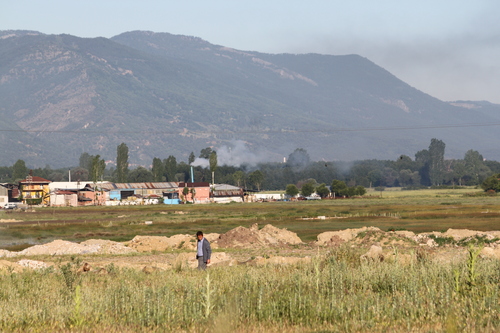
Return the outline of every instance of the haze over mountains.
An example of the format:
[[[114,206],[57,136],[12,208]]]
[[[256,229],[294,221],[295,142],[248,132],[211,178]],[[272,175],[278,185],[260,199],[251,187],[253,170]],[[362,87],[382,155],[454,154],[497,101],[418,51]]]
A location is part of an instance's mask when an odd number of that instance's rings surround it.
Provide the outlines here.
[[[357,55],[336,56],[313,54],[266,54],[250,51],[242,51],[212,44],[199,38],[141,31],[127,32],[111,38],[83,38],[67,35],[47,35],[31,31],[2,31],[0,35],[0,136],[2,140],[0,165],[12,165],[19,157],[32,166],[50,165],[54,167],[76,165],[81,153],[99,154],[107,160],[115,160],[117,146],[123,141],[129,146],[130,162],[149,165],[154,157],[166,158],[170,154],[184,161],[192,150],[197,153],[204,147],[241,146],[241,141],[245,141],[254,162],[257,155],[269,161],[279,161],[296,148],[306,148],[313,160],[396,159],[401,153],[413,157],[418,150],[427,148],[432,137],[446,142],[446,157],[461,158],[468,149],[478,150],[485,158],[500,160],[500,151],[497,147],[498,126],[482,126],[486,124],[500,124],[500,106],[485,102],[443,102],[408,85],[367,59]]]

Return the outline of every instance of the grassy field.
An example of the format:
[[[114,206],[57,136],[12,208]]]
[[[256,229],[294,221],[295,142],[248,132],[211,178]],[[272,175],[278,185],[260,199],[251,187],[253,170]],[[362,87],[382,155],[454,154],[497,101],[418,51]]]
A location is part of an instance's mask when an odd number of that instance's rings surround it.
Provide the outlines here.
[[[500,196],[474,196],[469,194],[479,191],[471,189],[450,190],[389,191],[368,193],[365,198],[292,202],[247,203],[239,204],[181,205],[169,206],[165,205],[147,206],[96,207],[68,208],[36,208],[34,212],[0,211],[0,219],[13,219],[21,222],[0,223],[0,248],[7,248],[21,244],[45,243],[55,239],[81,241],[92,238],[99,238],[120,241],[130,240],[136,235],[156,235],[193,234],[198,230],[209,232],[223,233],[240,225],[247,227],[255,223],[262,224],[270,224],[296,232],[303,241],[313,241],[320,232],[367,226],[376,226],[383,230],[400,229],[410,230],[415,232],[444,231],[450,228],[465,228],[484,231],[500,229]],[[318,216],[337,217],[333,219],[317,220],[309,219]],[[153,225],[145,225],[144,221],[152,221]]]
[[[363,262],[358,259],[365,249],[342,246],[323,251],[308,263],[285,266],[270,265],[261,267],[245,265],[210,268],[206,273],[179,267],[146,275],[143,271],[116,267],[111,262],[106,268],[107,274],[80,274],[76,271],[87,257],[63,257],[54,267],[38,271],[27,270],[23,272],[4,271],[0,276],[0,331],[33,332],[301,332],[493,332],[500,330],[500,261],[477,257],[479,248],[469,248],[467,259],[443,263],[430,260],[424,255],[416,256],[417,260],[409,264],[401,261]],[[367,226],[377,226],[384,230],[403,229],[419,232],[464,228],[486,230],[500,230],[500,196],[475,196],[476,189],[462,190],[390,191],[368,193],[365,198],[298,202],[273,202],[267,203],[124,207],[38,208],[33,212],[1,211],[0,219],[20,221],[0,224],[0,246],[10,248],[28,243],[45,243],[54,239],[81,241],[91,238],[129,240],[136,235],[155,235],[194,234],[198,230],[221,233],[240,225],[247,227],[255,223],[269,224],[294,231],[305,241],[313,241],[320,232]],[[332,219],[320,220],[317,216],[336,217]]]
[[[263,267],[241,266],[213,268],[206,272],[182,269],[156,272],[148,275],[140,271],[106,267],[110,274],[76,274],[77,261],[60,266],[58,272],[53,269],[0,275],[0,331],[59,332],[301,332],[495,332],[500,328],[500,306],[499,261],[470,259],[463,263],[444,265],[423,260],[411,265],[404,265],[397,262],[361,263],[355,249],[339,247],[333,250],[327,257],[315,258],[311,263],[292,266],[267,266]]]

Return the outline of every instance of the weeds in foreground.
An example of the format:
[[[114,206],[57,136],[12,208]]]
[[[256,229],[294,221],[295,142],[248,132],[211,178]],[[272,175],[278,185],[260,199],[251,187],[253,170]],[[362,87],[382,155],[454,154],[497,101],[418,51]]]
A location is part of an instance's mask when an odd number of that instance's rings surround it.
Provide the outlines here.
[[[121,331],[197,331],[201,327],[219,328],[228,324],[232,331],[264,331],[263,327],[286,331],[318,331],[363,332],[409,331],[443,331],[449,328],[458,331],[494,331],[500,329],[500,316],[490,314],[500,314],[499,262],[480,259],[477,248],[470,247],[468,259],[459,264],[438,264],[430,260],[420,260],[406,266],[397,262],[373,262],[361,263],[356,249],[341,246],[325,257],[316,257],[308,264],[292,266],[273,266],[261,267],[241,266],[213,268],[205,272],[184,269],[150,273],[113,267],[114,274],[103,275],[90,273],[72,275],[73,270],[54,272],[43,271],[7,272],[0,276],[0,331]]]

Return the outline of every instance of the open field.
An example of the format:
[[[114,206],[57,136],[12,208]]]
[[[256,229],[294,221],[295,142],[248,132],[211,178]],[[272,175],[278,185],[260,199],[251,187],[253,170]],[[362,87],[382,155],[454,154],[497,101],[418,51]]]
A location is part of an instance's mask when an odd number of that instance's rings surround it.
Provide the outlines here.
[[[33,212],[1,211],[0,219],[12,221],[0,224],[0,246],[18,251],[31,243],[41,244],[60,239],[78,242],[96,238],[127,242],[137,235],[154,236],[193,235],[198,229],[210,233],[230,234],[235,227],[268,224],[293,231],[305,244],[274,245],[251,244],[246,248],[215,246],[213,256],[230,259],[211,266],[206,273],[188,268],[194,263],[193,250],[183,241],[171,249],[120,254],[40,255],[22,257],[46,265],[41,269],[19,269],[19,257],[0,258],[0,331],[121,332],[433,332],[497,332],[500,328],[500,244],[498,237],[474,238],[466,244],[437,236],[432,248],[396,234],[368,230],[358,233],[350,242],[312,243],[321,232],[374,226],[384,230],[409,230],[417,233],[452,229],[500,230],[500,197],[467,195],[477,190],[384,191],[381,195],[364,198],[300,202],[127,207],[41,208]],[[92,267],[86,274],[81,270],[84,261]],[[370,251],[378,248],[384,253],[369,256]],[[143,246],[147,240],[138,240],[134,246]],[[484,245],[491,252],[481,252]]]
[[[223,233],[238,226],[249,227],[253,223],[270,224],[296,232],[303,241],[313,241],[319,233],[326,231],[373,226],[386,230],[408,230],[416,232],[443,231],[449,228],[464,228],[483,231],[500,229],[500,197],[477,196],[463,196],[478,190],[453,190],[384,191],[381,198],[373,196],[361,199],[348,199],[296,202],[284,202],[202,205],[93,207],[71,208],[38,208],[33,212],[0,211],[0,221],[15,220],[20,222],[0,223],[0,249],[21,244],[32,244],[45,243],[55,239],[78,241],[94,238],[108,239],[116,241],[124,241],[132,239],[136,235],[154,235],[171,236],[175,234],[193,234],[198,230],[209,232]],[[303,220],[317,216],[338,217],[334,219],[318,220]],[[145,225],[144,221],[152,221],[153,225]]]

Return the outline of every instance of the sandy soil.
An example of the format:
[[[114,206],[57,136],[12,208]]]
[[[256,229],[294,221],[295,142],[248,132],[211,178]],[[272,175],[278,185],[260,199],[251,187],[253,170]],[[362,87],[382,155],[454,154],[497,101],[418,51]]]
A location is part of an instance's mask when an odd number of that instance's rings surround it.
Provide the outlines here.
[[[256,224],[248,228],[238,227],[223,234],[205,234],[214,249],[210,266],[259,265],[285,265],[309,262],[313,256],[323,256],[336,247],[347,245],[361,250],[360,261],[397,261],[403,263],[410,263],[423,258],[439,262],[452,262],[465,259],[468,250],[455,244],[440,246],[436,243],[436,238],[451,238],[456,242],[477,239],[488,240],[481,252],[481,256],[500,260],[500,231],[482,232],[464,229],[450,229],[443,233],[435,232],[418,234],[408,231],[396,231],[386,232],[374,227],[367,227],[320,233],[316,241],[306,244],[294,233],[268,224],[261,228]],[[79,255],[84,261],[79,271],[106,274],[110,266],[138,269],[148,274],[158,270],[194,268],[198,265],[195,256],[196,239],[190,235],[180,235],[170,237],[152,236],[136,236],[130,241],[121,243],[107,240],[93,239],[78,243],[56,240],[46,244],[33,246],[18,252],[0,250],[0,272],[19,272],[25,269],[43,269],[70,260],[63,255]]]

